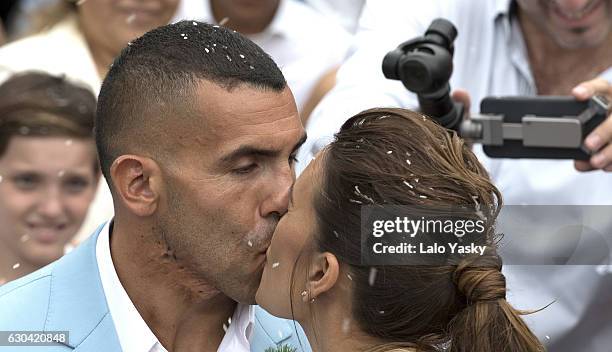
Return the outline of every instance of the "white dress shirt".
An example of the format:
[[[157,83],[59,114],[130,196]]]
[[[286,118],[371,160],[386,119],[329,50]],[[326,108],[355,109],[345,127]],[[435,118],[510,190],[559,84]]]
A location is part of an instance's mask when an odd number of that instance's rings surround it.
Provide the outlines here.
[[[521,30],[516,18],[509,13],[511,0],[431,0],[426,2],[411,0],[376,0],[366,2],[360,23],[362,28],[356,35],[356,51],[339,70],[337,86],[326,96],[312,114],[306,127],[308,140],[298,154],[298,171],[303,170],[318,150],[329,141],[345,120],[356,113],[368,108],[388,106],[414,108],[418,106],[415,95],[407,91],[400,81],[386,80],[382,73],[381,66],[384,55],[405,41],[423,34],[433,19],[440,17],[449,19],[457,26],[459,34],[455,42],[454,71],[450,82],[452,89],[464,88],[471,94],[472,112],[479,111],[479,103],[484,97],[494,95],[535,95],[537,92]],[[607,351],[612,343],[612,323],[610,309],[612,305],[612,272],[597,265],[534,266],[508,265],[503,268],[508,281],[510,302],[521,309],[538,309],[556,300],[549,308],[525,318],[543,342],[553,351]],[[474,150],[488,170],[495,184],[502,192],[505,204],[556,205],[612,205],[612,174],[601,171],[582,173],[575,170],[571,160],[495,159],[487,158],[478,147]],[[612,82],[612,68],[599,75]],[[608,224],[607,234],[612,233],[612,224]]]
[[[111,257],[109,233],[110,222],[107,222],[101,232],[96,243],[96,257],[103,289],[122,350],[128,352],[167,352],[142,318],[119,280]],[[232,318],[231,322],[217,352],[250,352],[250,347],[248,340],[252,333],[254,321],[254,308],[249,305],[238,304]]]
[[[263,32],[253,35],[246,35],[272,57],[282,71],[297,102],[298,110],[302,111],[319,79],[325,74],[342,63],[352,43],[352,36],[338,24],[306,5],[295,0],[281,0],[279,7],[271,23]],[[208,0],[183,0],[179,6],[174,21],[186,19],[191,20],[198,20],[210,23],[216,23]]]
[[[97,97],[101,84],[101,80],[87,43],[80,30],[75,16],[69,14],[66,18],[48,30],[40,33],[8,44],[0,47],[0,83],[14,73],[33,70],[46,72],[55,75],[64,75],[71,81],[82,84],[90,88],[95,96]],[[114,211],[111,194],[103,177],[101,177],[99,182],[97,191],[83,224],[76,236],[77,241],[84,239],[96,230],[99,225],[113,216]]]

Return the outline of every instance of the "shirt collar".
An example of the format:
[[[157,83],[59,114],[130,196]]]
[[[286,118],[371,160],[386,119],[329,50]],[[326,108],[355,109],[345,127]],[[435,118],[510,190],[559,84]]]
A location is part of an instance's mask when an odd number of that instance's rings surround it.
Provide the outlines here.
[[[106,223],[100,233],[96,243],[96,259],[98,264],[101,281],[109,310],[114,323],[117,334],[122,350],[133,352],[148,352],[157,346],[158,350],[165,351],[155,336],[139,313],[121,284],[113,264],[110,248],[110,229],[113,221]],[[219,347],[218,352],[249,351],[249,340],[252,334],[255,319],[253,306],[238,304],[233,314],[231,322]]]
[[[122,350],[132,352],[149,352],[159,341],[147,325],[131,301],[127,293],[121,284],[113,264],[110,249],[109,230],[112,222],[108,222],[101,231],[96,244],[96,256],[103,288],[111,316],[113,320]]]

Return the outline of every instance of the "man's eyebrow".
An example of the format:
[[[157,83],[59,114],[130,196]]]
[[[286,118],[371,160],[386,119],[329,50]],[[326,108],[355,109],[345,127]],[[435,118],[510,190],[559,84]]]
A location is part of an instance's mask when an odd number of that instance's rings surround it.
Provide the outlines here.
[[[242,145],[235,150],[228,154],[224,156],[220,159],[221,163],[230,163],[239,159],[243,157],[252,156],[268,157],[271,158],[276,157],[281,154],[282,150],[268,149],[264,149],[248,145]],[[290,153],[292,154],[304,144],[306,140],[306,134],[304,134],[296,144]]]
[[[281,151],[280,150],[266,149],[259,148],[252,146],[247,145],[243,145],[238,148],[230,153],[224,156],[220,159],[221,163],[230,163],[239,159],[243,157],[250,156],[275,157],[279,155]]]

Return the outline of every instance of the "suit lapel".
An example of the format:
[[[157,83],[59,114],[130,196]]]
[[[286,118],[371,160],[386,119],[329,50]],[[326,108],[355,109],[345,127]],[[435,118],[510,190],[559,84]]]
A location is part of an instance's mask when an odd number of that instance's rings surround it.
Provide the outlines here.
[[[45,331],[69,331],[69,346],[74,348],[81,349],[81,345],[90,347],[93,342],[97,347],[92,350],[109,351],[121,351],[112,319],[109,312],[101,281],[96,258],[96,241],[103,226],[100,226],[90,238],[57,262],[52,273],[49,306],[45,327]]]

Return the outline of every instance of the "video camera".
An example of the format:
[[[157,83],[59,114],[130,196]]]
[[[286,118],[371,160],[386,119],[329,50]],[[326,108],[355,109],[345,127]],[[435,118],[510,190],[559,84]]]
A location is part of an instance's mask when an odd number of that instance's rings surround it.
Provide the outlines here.
[[[487,97],[480,103],[480,114],[471,116],[468,120],[463,120],[464,108],[462,104],[452,100],[450,96],[451,89],[449,83],[453,68],[454,41],[458,33],[453,24],[446,19],[435,19],[423,36],[406,41],[385,56],[381,67],[386,78],[400,80],[407,89],[417,95],[421,111],[433,118],[441,125],[457,132],[461,137],[483,145],[484,152],[490,157],[501,158],[532,158],[589,160],[591,153],[582,145],[586,136],[605,120],[611,105],[604,97],[596,96],[587,101],[578,101],[571,97],[544,96],[526,97]]]

